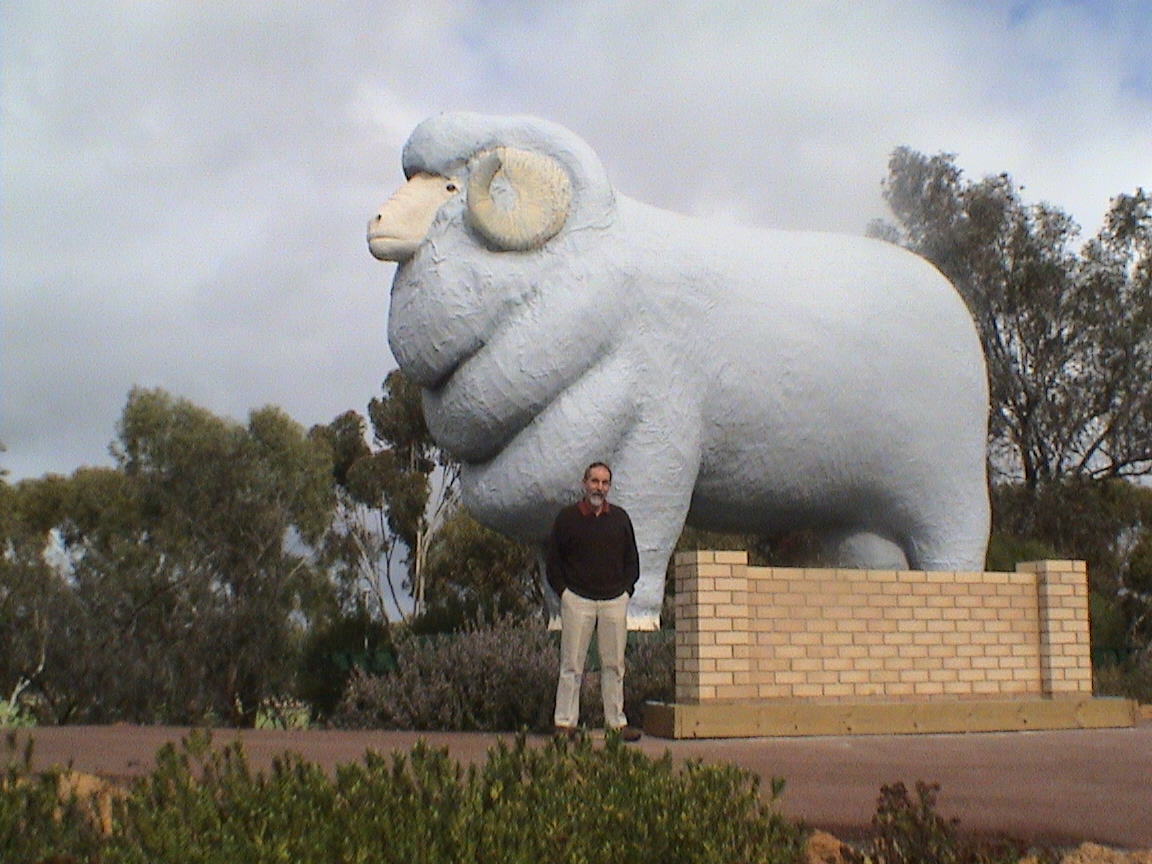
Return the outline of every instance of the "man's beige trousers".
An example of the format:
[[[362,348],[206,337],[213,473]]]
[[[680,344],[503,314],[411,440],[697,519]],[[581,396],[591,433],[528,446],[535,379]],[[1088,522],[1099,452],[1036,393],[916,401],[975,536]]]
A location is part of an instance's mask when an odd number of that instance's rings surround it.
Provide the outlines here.
[[[554,722],[557,727],[574,727],[578,725],[580,692],[584,666],[593,630],[597,631],[601,670],[601,689],[606,727],[618,728],[626,725],[623,690],[625,649],[627,636],[627,593],[615,599],[601,601],[586,599],[566,589],[561,596],[561,626],[560,668]]]

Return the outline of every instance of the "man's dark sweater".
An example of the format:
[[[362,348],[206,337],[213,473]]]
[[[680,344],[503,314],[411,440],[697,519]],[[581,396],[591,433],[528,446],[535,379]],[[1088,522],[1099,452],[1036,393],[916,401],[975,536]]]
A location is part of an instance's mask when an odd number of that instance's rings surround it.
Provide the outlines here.
[[[626,511],[617,506],[605,504],[598,516],[585,501],[561,509],[556,519],[549,540],[547,563],[547,580],[558,595],[566,588],[587,599],[598,600],[614,599],[624,593],[632,595],[639,575],[638,555],[633,527]]]

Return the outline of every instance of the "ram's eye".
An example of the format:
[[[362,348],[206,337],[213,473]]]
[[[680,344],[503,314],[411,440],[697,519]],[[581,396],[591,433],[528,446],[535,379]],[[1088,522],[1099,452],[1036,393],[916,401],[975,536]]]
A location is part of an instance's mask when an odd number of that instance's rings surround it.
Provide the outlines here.
[[[446,185],[446,191],[453,193],[457,191],[458,187],[456,183],[451,183],[451,182]]]

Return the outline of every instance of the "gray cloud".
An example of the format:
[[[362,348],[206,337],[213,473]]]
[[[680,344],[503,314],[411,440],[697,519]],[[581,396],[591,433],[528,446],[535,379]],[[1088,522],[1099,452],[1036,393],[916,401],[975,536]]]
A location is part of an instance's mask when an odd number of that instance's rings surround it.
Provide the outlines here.
[[[367,215],[400,180],[399,148],[416,121],[452,108],[539,114],[571,126],[598,148],[615,183],[628,194],[678,210],[767,226],[859,232],[884,211],[879,186],[890,149],[904,143],[928,152],[953,151],[970,175],[1009,171],[1031,198],[1057,203],[1094,231],[1111,195],[1152,183],[1152,16],[1140,2],[920,2],[791,4],[674,2],[654,6],[601,0],[549,4],[472,2],[169,2],[35,0],[3,7],[0,145],[3,173],[0,322],[0,462],[16,478],[108,461],[107,447],[130,386],[159,386],[238,420],[263,403],[278,404],[304,424],[325,422],[348,407],[362,410],[393,363],[384,340],[390,269],[369,258],[362,239]]]

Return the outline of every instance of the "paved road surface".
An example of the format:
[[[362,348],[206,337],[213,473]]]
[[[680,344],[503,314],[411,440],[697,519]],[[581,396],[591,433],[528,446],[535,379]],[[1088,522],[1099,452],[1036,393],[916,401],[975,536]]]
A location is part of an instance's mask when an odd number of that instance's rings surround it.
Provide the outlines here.
[[[863,835],[873,814],[880,784],[902,781],[911,788],[917,779],[942,785],[938,809],[945,817],[959,817],[961,830],[1061,845],[1090,841],[1131,849],[1152,849],[1152,721],[1131,729],[930,735],[811,737],[672,741],[647,737],[636,746],[655,756],[669,749],[676,760],[732,761],[760,774],[766,782],[774,775],[786,778],[782,811],[847,839]],[[274,755],[290,750],[325,766],[358,760],[369,747],[382,752],[410,748],[420,736],[462,761],[481,760],[499,736],[488,734],[326,731],[216,730],[213,738],[222,744],[240,737],[254,768],[268,768]],[[106,727],[46,727],[28,731],[35,741],[34,762],[38,767],[71,763],[75,770],[113,778],[130,778],[150,772],[155,752],[167,741],[178,742],[188,729],[119,725]],[[529,741],[541,744],[548,739],[538,735]]]

